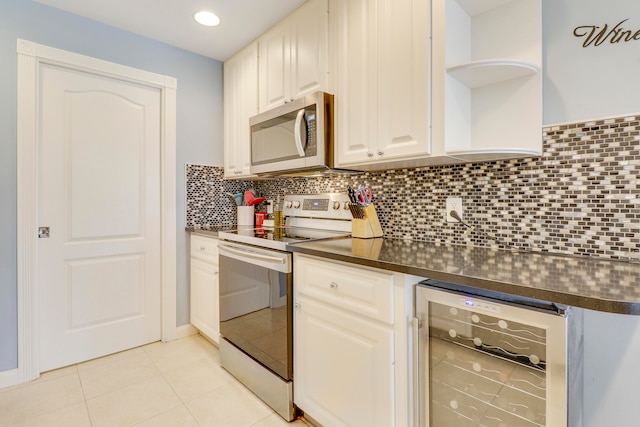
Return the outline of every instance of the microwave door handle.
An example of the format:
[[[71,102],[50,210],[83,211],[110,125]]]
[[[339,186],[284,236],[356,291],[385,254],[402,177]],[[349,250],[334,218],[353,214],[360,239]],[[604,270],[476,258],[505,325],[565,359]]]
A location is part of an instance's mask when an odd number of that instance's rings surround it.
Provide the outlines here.
[[[301,127],[302,121],[304,117],[305,109],[300,109],[297,114],[294,129],[294,139],[297,151],[300,157],[305,157],[304,145],[306,145],[306,139],[303,146]]]

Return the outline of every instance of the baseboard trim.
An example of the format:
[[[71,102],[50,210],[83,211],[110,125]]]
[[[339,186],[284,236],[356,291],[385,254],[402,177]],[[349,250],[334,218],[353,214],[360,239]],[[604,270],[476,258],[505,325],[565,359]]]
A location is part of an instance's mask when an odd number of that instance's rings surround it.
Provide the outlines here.
[[[5,371],[0,372],[0,389],[11,386],[20,384],[25,382],[24,377],[23,379],[19,369],[16,368]]]
[[[196,328],[191,324],[188,324],[177,327],[176,330],[175,338],[178,339],[186,338],[187,337],[198,334],[198,329]]]

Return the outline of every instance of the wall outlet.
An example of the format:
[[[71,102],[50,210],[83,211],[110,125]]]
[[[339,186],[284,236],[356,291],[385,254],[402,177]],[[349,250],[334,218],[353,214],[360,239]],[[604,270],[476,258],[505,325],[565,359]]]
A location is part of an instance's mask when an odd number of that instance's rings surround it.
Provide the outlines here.
[[[445,214],[447,222],[458,222],[458,220],[450,215],[450,211],[456,211],[460,219],[464,219],[463,214],[462,198],[453,198],[451,197],[446,199],[446,210]]]
[[[267,200],[266,203],[266,213],[269,214],[273,214],[273,210],[274,206],[273,200]]]

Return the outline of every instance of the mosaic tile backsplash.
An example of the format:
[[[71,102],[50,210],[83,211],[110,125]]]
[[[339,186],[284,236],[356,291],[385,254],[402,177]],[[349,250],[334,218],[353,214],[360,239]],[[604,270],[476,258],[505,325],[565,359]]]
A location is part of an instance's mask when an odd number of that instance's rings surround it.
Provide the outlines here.
[[[234,208],[224,197],[224,192],[236,192],[253,185],[260,194],[270,198],[287,193],[304,194],[345,191],[347,185],[367,184],[372,190],[375,204],[386,237],[471,246],[510,248],[617,259],[640,261],[640,208],[637,195],[640,176],[640,115],[547,127],[543,129],[543,154],[540,158],[405,169],[318,178],[295,178],[250,182],[222,180],[222,168],[187,165],[187,225],[213,225],[235,223]],[[457,223],[447,223],[445,217],[446,197],[459,197],[463,199],[463,219],[470,227]]]
[[[231,203],[226,193],[234,194],[245,191],[252,186],[251,182],[224,179],[224,169],[221,167],[187,164],[185,168],[186,196],[186,226],[213,225],[232,225],[236,223],[236,206]]]

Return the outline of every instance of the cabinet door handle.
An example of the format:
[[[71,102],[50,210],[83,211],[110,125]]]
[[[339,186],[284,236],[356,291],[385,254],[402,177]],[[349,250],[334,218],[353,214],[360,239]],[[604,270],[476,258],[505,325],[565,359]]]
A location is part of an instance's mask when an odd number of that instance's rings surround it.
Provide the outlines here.
[[[338,285],[336,282],[331,282],[330,284],[330,288],[335,289],[339,286]]]
[[[385,153],[384,152],[383,150],[378,150],[377,154],[381,156]]]
[[[300,309],[301,308],[301,304],[299,303],[295,303],[294,306],[296,309]]]
[[[373,153],[371,152],[367,152],[367,156],[369,157],[373,157]]]
[[[203,246],[201,246],[200,249],[200,251],[205,251],[206,248]]]

